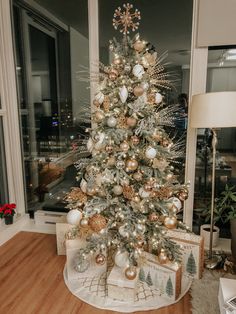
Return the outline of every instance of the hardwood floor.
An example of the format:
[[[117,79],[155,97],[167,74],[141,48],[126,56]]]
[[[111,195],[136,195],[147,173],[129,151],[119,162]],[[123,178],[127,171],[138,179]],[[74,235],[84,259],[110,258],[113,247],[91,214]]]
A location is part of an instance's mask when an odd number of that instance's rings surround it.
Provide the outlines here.
[[[97,309],[81,301],[70,293],[64,283],[62,271],[66,260],[65,256],[57,256],[56,251],[56,240],[55,235],[25,232],[20,232],[12,239],[0,247],[0,314],[48,314],[46,313],[54,314],[115,314],[120,312]],[[168,307],[157,310],[142,312],[135,312],[138,314],[191,314],[190,296],[188,293],[183,299],[176,304]]]

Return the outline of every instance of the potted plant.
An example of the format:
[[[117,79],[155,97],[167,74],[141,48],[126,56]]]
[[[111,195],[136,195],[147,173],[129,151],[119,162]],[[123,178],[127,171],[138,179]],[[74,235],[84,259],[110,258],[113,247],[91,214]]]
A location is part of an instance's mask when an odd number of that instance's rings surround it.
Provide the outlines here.
[[[4,218],[6,226],[7,225],[12,224],[13,222],[13,216],[15,215],[16,211],[15,212],[16,204],[12,203],[11,204],[7,203],[8,204],[4,204],[1,208],[0,206],[0,218]]]
[[[236,222],[233,220],[236,220],[236,195],[235,186],[230,186],[226,184],[225,189],[225,190],[221,192],[219,197],[215,198],[214,215],[214,228],[213,239],[215,233],[215,238],[217,233],[219,233],[219,229],[215,224],[220,221],[224,222],[225,223],[230,220],[231,228],[231,234],[232,240],[231,245],[233,242],[235,243],[234,248],[235,255],[234,255],[236,258]],[[203,216],[205,216],[205,220],[207,223],[210,219],[210,208],[208,207],[202,212]],[[201,230],[205,230],[201,233],[204,233],[204,231],[208,231],[209,232],[211,230],[208,230],[210,225],[203,225],[202,227],[201,225]],[[235,238],[233,241],[233,237]],[[214,245],[214,240],[213,243]]]

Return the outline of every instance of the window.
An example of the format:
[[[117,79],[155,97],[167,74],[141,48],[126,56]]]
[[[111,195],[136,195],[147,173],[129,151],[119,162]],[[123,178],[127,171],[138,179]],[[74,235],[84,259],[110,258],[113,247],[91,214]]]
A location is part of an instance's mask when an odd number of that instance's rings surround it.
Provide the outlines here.
[[[64,209],[63,196],[75,184],[76,170],[73,163],[79,158],[84,156],[81,150],[81,145],[85,136],[85,128],[90,125],[89,120],[84,113],[90,111],[89,89],[87,88],[90,82],[85,82],[80,78],[82,69],[89,71],[88,42],[87,1],[74,1],[73,6],[67,8],[63,3],[59,4],[42,0],[30,7],[22,1],[13,1],[13,11],[16,70],[18,87],[18,103],[21,127],[22,152],[24,159],[24,179],[28,210],[33,211],[40,209],[60,211]],[[81,13],[81,20],[77,13]]]
[[[205,216],[201,215],[204,210],[210,208],[211,198],[211,186],[212,156],[211,142],[212,136],[210,129],[198,129],[197,142],[196,165],[194,204],[194,231],[199,232],[200,225],[207,221],[204,220]],[[235,78],[236,72],[235,47],[213,48],[210,47],[208,51],[207,81],[206,86],[206,92],[236,91],[236,82]],[[216,149],[216,187],[215,196],[219,197],[221,193],[225,190],[226,186],[233,187],[236,183],[236,128],[223,128],[216,131],[218,141]],[[220,226],[220,237],[230,237],[230,231],[229,224],[222,222],[223,217],[220,218],[215,211],[216,225]]]

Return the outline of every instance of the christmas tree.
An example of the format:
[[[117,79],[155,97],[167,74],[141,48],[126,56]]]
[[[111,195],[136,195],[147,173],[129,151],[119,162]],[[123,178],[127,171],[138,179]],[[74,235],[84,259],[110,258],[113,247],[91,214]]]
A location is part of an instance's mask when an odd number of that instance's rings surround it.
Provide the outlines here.
[[[169,297],[173,296],[173,286],[170,276],[169,278],[166,285],[166,293]]]
[[[152,277],[151,279],[150,270],[147,275],[146,282],[148,286],[152,286],[153,284]]]
[[[141,268],[139,274],[139,279],[141,282],[145,282],[145,273],[143,268]]]
[[[166,236],[167,229],[184,228],[183,223],[177,219],[177,215],[188,195],[187,185],[179,182],[175,170],[175,160],[181,156],[180,142],[175,143],[165,130],[175,126],[175,119],[179,109],[175,106],[168,107],[165,101],[165,91],[169,89],[171,85],[168,79],[168,75],[162,65],[162,60],[152,46],[140,38],[138,34],[132,38],[128,37],[129,29],[137,30],[141,13],[133,9],[132,5],[126,4],[123,10],[119,7],[115,12],[113,22],[115,28],[121,27],[123,38],[121,43],[115,40],[110,41],[110,50],[113,55],[113,62],[108,66],[101,66],[99,77],[99,87],[93,103],[92,119],[95,124],[89,131],[90,135],[87,146],[93,156],[88,160],[83,160],[78,168],[78,179],[81,188],[74,188],[67,198],[71,210],[68,215],[68,222],[78,224],[78,228],[87,230],[86,247],[80,250],[80,257],[77,262],[85,266],[87,260],[94,258],[97,264],[102,264],[107,257],[107,252],[113,251],[115,264],[125,269],[127,278],[134,278],[135,268],[139,263],[143,251],[151,248],[156,252],[160,263],[165,263],[169,261],[180,261],[181,255],[179,247]],[[76,267],[83,272],[83,267]]]
[[[192,251],[191,252],[188,258],[186,269],[188,273],[192,275],[196,274],[196,264]]]

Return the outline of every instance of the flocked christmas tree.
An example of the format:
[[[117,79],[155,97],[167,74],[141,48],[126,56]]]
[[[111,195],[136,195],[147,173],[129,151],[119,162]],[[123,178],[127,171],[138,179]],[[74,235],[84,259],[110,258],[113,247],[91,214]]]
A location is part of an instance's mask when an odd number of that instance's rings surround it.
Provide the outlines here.
[[[154,250],[160,263],[179,261],[181,253],[179,247],[166,236],[166,229],[184,228],[183,223],[176,218],[188,194],[187,186],[179,182],[175,172],[175,159],[179,158],[181,154],[180,143],[175,143],[166,131],[166,127],[173,127],[178,108],[174,106],[168,106],[165,102],[165,91],[169,89],[171,85],[168,79],[168,75],[161,63],[163,58],[159,58],[152,46],[140,38],[138,34],[132,39],[128,36],[129,28],[136,30],[139,24],[140,14],[137,10],[133,11],[132,5],[126,4],[123,10],[119,7],[115,12],[113,22],[115,28],[121,27],[123,38],[122,42],[110,41],[110,50],[113,55],[113,62],[108,66],[101,66],[98,91],[93,102],[94,108],[92,115],[95,126],[91,129],[87,147],[91,153],[92,157],[79,163],[77,179],[80,183],[80,188],[74,188],[67,198],[71,210],[68,215],[68,221],[72,223],[79,222],[78,229],[87,232],[86,247],[80,250],[76,263],[76,270],[82,272],[88,268],[90,258],[94,258],[97,264],[103,264],[107,258],[107,252],[113,251],[115,264],[126,270],[125,274],[128,279],[133,279],[143,251],[150,249]]]

